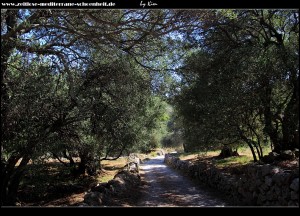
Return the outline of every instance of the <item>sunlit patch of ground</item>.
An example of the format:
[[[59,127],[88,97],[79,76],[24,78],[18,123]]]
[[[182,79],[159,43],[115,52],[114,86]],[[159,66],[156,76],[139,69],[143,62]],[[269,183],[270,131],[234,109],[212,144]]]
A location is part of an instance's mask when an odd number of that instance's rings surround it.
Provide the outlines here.
[[[225,172],[233,174],[242,174],[244,167],[248,164],[253,162],[253,157],[251,152],[249,148],[243,147],[238,150],[239,156],[235,156],[226,158],[222,158],[218,157],[221,151],[213,151],[193,153],[183,153],[177,154],[181,160],[188,161],[193,162],[191,163],[203,162],[207,163],[212,164],[221,169]],[[299,158],[294,160],[288,160],[276,162],[273,164],[284,169],[295,169],[299,168]],[[272,150],[268,147],[263,147],[263,155],[267,155]]]

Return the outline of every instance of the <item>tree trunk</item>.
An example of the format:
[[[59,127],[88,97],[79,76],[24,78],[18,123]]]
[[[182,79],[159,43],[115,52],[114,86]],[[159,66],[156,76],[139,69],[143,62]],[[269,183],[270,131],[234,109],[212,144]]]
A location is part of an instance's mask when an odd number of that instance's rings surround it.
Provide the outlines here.
[[[255,162],[257,162],[257,158],[253,147],[252,144],[252,140],[249,140],[244,134],[242,130],[238,127],[237,128],[237,129],[239,133],[240,138],[244,141],[246,142],[246,143],[249,147],[251,151],[254,161]]]
[[[257,163],[257,158],[253,147],[251,141],[250,143],[248,139],[245,139],[247,140],[243,140],[246,142],[250,149],[255,163],[256,161]]]
[[[237,150],[235,151],[233,151],[231,146],[225,145],[224,145],[219,156],[220,157],[225,158],[234,156],[238,156]]]
[[[81,153],[83,152],[79,153],[80,161],[78,167],[74,166],[73,168],[72,166],[72,173],[75,178],[86,173],[86,171],[88,163],[88,157],[86,153]]]
[[[266,87],[265,93],[266,94],[262,95],[262,100],[264,108],[265,125],[264,129],[265,133],[267,133],[273,145],[274,149],[275,152],[280,153],[281,149],[282,149],[281,142],[278,135],[278,131],[274,128],[273,123],[271,107],[271,99],[272,89],[269,85],[269,83],[267,83],[265,87]]]
[[[87,153],[81,153],[80,156],[81,161],[80,162],[78,167],[76,171],[75,171],[77,175],[85,174],[86,173],[91,176],[93,176],[97,174],[97,172],[100,168],[100,159],[98,159],[91,155]]]
[[[15,43],[16,35],[15,35],[8,41],[1,40],[1,130],[2,140],[3,140],[7,139],[9,131],[8,128],[7,116],[9,104],[8,87],[5,78],[5,76],[7,73],[8,60],[14,47],[15,47]],[[6,22],[7,32],[11,31],[15,26],[17,22],[17,16],[18,10],[7,10],[6,13]],[[1,143],[1,149],[2,147],[2,141]]]
[[[258,158],[261,159],[262,157],[262,152],[260,151],[261,149],[255,144],[254,146],[257,152]],[[252,142],[253,142],[253,141],[252,140]]]
[[[69,152],[67,155],[67,149],[64,149],[63,152],[64,157],[69,160],[70,167],[75,167],[75,163],[73,159],[72,154],[71,156]]]
[[[10,139],[10,134],[7,117],[9,104],[8,87],[6,81],[7,68],[8,64],[8,60],[15,45],[16,35],[13,35],[10,39],[5,41],[1,39],[1,133],[2,137],[1,146],[1,151],[3,148],[2,143],[6,140]],[[20,181],[17,180],[16,171],[15,165],[22,156],[13,154],[6,162],[1,158],[1,205],[14,205],[15,200],[16,196],[15,188],[17,189]],[[5,14],[6,18],[5,23],[7,32],[9,32],[16,26],[17,22],[17,18],[18,10],[7,10]]]
[[[295,137],[297,137],[297,133],[299,128],[299,76],[298,78],[294,84],[294,90],[291,98],[285,110],[283,120],[282,126],[283,138],[283,150],[294,150],[295,148],[299,148],[296,141]]]
[[[85,156],[81,155],[80,158],[80,162],[76,171],[76,174],[79,175],[85,174],[86,169],[87,165],[87,158]]]
[[[6,165],[1,163],[1,172],[2,176],[1,177],[2,181],[1,188],[1,205],[8,206],[14,206],[16,202],[17,194],[21,179],[23,176],[24,171],[30,159],[29,157],[25,156],[24,156],[21,161],[19,166],[15,167],[15,166],[18,161],[20,157],[16,157],[12,158],[9,159]]]

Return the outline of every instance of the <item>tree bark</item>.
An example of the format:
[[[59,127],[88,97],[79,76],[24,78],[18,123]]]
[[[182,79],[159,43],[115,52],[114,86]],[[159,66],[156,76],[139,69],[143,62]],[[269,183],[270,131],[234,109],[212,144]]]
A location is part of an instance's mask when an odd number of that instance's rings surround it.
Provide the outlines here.
[[[1,161],[1,172],[2,176],[1,177],[2,181],[1,186],[1,205],[8,206],[14,206],[16,202],[17,194],[21,179],[25,170],[25,168],[30,159],[28,156],[24,156],[21,161],[19,165],[16,167],[17,162],[19,161],[20,157],[14,157],[9,159],[6,165],[4,165]]]
[[[219,156],[223,158],[231,157],[234,156],[238,156],[238,155],[237,151],[233,151],[231,146],[225,145],[224,145]]]
[[[8,60],[14,47],[15,47],[15,43],[16,35],[14,35],[8,40],[2,40],[1,38],[1,130],[2,140],[5,140],[8,135],[7,130],[8,126],[7,125],[7,118],[9,103],[8,88],[6,83],[5,76],[7,73]],[[6,22],[7,32],[10,32],[15,26],[17,22],[17,16],[18,10],[7,10],[6,13]],[[1,148],[2,146],[2,141],[1,143]]]
[[[251,140],[252,142],[252,140],[249,139],[244,135],[242,130],[238,127],[238,131],[241,139],[245,141],[249,147],[253,156],[254,162],[257,162],[257,158],[253,147],[252,144]]]
[[[251,142],[250,141],[250,140],[245,137],[242,139],[246,142],[250,149],[253,156],[254,162],[257,162],[257,158],[253,147]]]
[[[299,76],[298,78],[294,84],[294,88],[292,96],[285,110],[283,120],[282,126],[283,138],[283,150],[292,150],[299,147],[295,138],[299,129]]]
[[[265,87],[265,94],[262,95],[261,99],[263,103],[264,109],[265,125],[264,129],[265,133],[267,133],[274,147],[274,151],[278,153],[280,153],[280,152],[282,148],[280,140],[278,136],[278,131],[274,128],[273,123],[271,107],[271,99],[272,89],[270,85],[269,87],[269,79]]]

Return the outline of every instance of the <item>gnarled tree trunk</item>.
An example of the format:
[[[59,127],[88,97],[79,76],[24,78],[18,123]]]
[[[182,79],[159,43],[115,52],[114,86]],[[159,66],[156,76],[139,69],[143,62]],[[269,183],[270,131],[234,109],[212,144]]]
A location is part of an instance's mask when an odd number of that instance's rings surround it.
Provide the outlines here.
[[[1,205],[6,206],[14,206],[16,202],[17,194],[21,179],[25,170],[26,165],[27,165],[30,159],[28,156],[24,156],[23,155],[22,160],[20,156],[11,156],[7,162],[1,161],[1,181],[2,179],[1,186]],[[20,163],[17,167],[17,163],[21,159]]]

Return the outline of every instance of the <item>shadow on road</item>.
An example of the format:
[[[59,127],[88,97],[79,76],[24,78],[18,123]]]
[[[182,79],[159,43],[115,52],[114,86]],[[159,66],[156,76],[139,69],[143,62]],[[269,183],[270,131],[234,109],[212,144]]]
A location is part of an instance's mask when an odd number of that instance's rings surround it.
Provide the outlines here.
[[[142,195],[141,199],[138,204],[138,206],[196,206],[214,206],[212,207],[221,206],[225,206],[226,202],[220,196],[209,189],[203,188],[196,184],[188,178],[168,167],[163,163],[164,156],[159,156],[140,165],[142,176],[144,183],[142,187]]]

